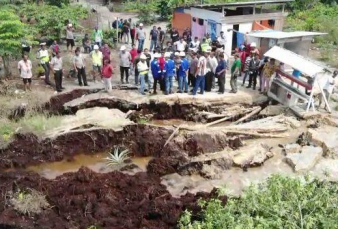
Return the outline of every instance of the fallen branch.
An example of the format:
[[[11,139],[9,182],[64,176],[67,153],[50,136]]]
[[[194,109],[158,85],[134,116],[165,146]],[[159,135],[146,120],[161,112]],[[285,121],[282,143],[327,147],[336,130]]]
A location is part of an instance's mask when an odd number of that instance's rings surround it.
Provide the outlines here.
[[[178,126],[173,132],[167,140],[164,145],[163,148],[168,144],[179,130],[180,128],[180,126]]]
[[[250,113],[240,119],[230,125],[236,125],[250,118],[261,111],[262,109],[263,108],[259,107],[255,109]]]
[[[234,117],[235,116],[229,116],[222,118],[213,122],[206,124],[205,127],[207,127],[220,123],[230,119]]]
[[[250,136],[256,137],[273,138],[282,138],[289,137],[289,135],[287,134],[273,134],[259,133],[255,132],[241,131],[235,131],[231,130],[227,131],[226,130],[222,130],[223,133],[228,134],[238,134]]]

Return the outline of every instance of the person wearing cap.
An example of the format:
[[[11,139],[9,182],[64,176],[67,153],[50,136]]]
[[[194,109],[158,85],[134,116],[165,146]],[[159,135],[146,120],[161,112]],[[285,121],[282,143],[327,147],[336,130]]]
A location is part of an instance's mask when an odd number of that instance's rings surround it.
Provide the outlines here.
[[[204,55],[198,53],[198,63],[196,71],[194,75],[195,75],[196,81],[193,90],[192,94],[195,95],[196,95],[198,88],[200,88],[200,94],[204,94],[205,84],[205,76],[207,72],[206,70],[207,62],[206,56],[208,56],[207,52],[206,54],[205,52]]]
[[[103,55],[101,51],[100,52],[99,47],[96,43],[96,45],[94,45],[94,49],[90,54],[91,60],[92,58],[93,68],[93,79],[95,83],[96,81],[96,74],[100,74],[101,76],[101,71],[103,60]]]
[[[162,76],[162,72],[160,68],[160,67],[158,60],[159,56],[160,58],[160,54],[156,53],[154,54],[154,58],[151,62],[151,72],[154,79],[153,89],[153,93],[156,94],[157,94],[157,83],[160,83],[160,80]]]
[[[189,65],[188,61],[185,56],[185,54],[184,52],[180,52],[179,55],[181,58],[181,63],[178,68],[178,73],[179,89],[178,93],[183,93],[183,89],[185,93],[188,93],[188,83],[187,78],[189,69]]]
[[[184,52],[186,50],[187,44],[184,40],[182,36],[179,40],[180,41],[177,41],[174,43],[175,49],[177,52]]]
[[[138,41],[138,50],[143,50],[144,44],[144,42],[146,38],[146,34],[144,29],[143,28],[143,24],[141,23],[140,22],[139,27],[136,32],[136,38]]]
[[[41,48],[38,53],[38,59],[40,59],[40,63],[43,68],[45,72],[45,82],[46,84],[51,86],[54,87],[55,85],[51,82],[49,78],[50,74],[50,67],[49,63],[50,59],[48,51],[46,47],[46,43],[44,42],[42,43],[40,43]]]
[[[278,67],[275,62],[275,59],[271,58],[270,58],[269,62],[266,63],[263,68],[262,91],[260,92],[266,94],[269,90],[270,85],[270,81],[273,76],[278,68]]]
[[[86,77],[85,66],[85,59],[81,53],[80,54],[80,49],[78,46],[75,51],[75,55],[73,58],[73,65],[75,70],[77,74],[79,86],[83,86],[84,83],[84,86],[88,86]]]
[[[31,90],[31,85],[33,73],[32,72],[32,63],[28,58],[28,54],[26,53],[24,53],[21,60],[18,63],[18,69],[20,73],[20,76],[23,80],[24,86],[24,90]]]
[[[121,83],[123,84],[124,82],[124,76],[125,74],[126,83],[129,83],[129,74],[130,64],[132,60],[131,54],[130,53],[126,51],[126,47],[124,46],[125,45],[121,46],[119,54],[120,66]]]
[[[254,42],[253,41],[250,45],[250,52],[254,52],[259,58],[260,53],[258,49],[257,48],[257,44]]]
[[[257,89],[256,88],[257,82],[257,78],[258,72],[260,61],[258,55],[257,56],[256,52],[252,52],[252,57],[249,64],[249,86],[248,84],[247,88],[251,88],[251,86],[253,86],[253,90]]]
[[[240,56],[237,52],[234,56],[234,63],[232,64],[231,71],[230,85],[232,90],[231,89],[230,93],[237,93],[237,79],[241,72],[241,63]]]
[[[100,47],[102,46],[103,34],[102,30],[98,29],[98,28],[96,25],[95,27],[92,34],[92,40],[94,40],[96,45],[98,45]]]
[[[225,54],[221,53],[219,55],[219,61],[215,71],[215,74],[218,79],[218,83],[219,87],[218,93],[223,94],[224,94],[225,90],[226,70],[227,66],[227,62],[225,60],[224,55]]]
[[[140,55],[140,60],[137,65],[137,66],[139,73],[140,89],[140,93],[143,95],[145,95],[145,76],[147,75],[149,68],[146,61],[147,57],[143,54]]]
[[[63,67],[63,62],[61,56],[59,52],[57,52],[55,57],[53,57],[50,63],[50,68],[52,69],[54,76],[56,88],[57,93],[58,92],[62,92],[62,89],[65,89],[62,87],[62,83]]]
[[[173,84],[173,79],[176,74],[176,69],[174,60],[171,57],[170,59],[171,53],[167,52],[166,51],[165,56],[166,62],[164,67],[165,79],[165,88],[166,86],[165,94],[167,95],[172,93],[174,91],[172,90]]]
[[[73,31],[74,31],[72,24],[68,24],[66,28],[66,39],[67,47],[67,51],[73,51],[73,47],[75,46],[74,37]],[[70,46],[70,50],[69,49]]]

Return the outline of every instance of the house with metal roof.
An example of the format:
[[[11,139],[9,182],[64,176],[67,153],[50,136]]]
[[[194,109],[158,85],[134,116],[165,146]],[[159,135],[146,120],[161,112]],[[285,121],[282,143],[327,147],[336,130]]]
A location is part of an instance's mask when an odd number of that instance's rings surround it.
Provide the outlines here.
[[[239,2],[234,3],[214,4],[207,4],[190,6],[177,8],[173,14],[172,27],[178,29],[181,35],[184,29],[190,28],[192,32],[192,36],[202,38],[208,33],[209,33],[212,39],[216,38],[221,33],[219,32],[224,31],[227,41],[225,51],[229,56],[233,50],[247,38],[247,34],[254,30],[258,30],[269,29],[278,31],[282,31],[285,19],[288,14],[284,10],[286,4],[295,0],[263,0],[261,1]]]

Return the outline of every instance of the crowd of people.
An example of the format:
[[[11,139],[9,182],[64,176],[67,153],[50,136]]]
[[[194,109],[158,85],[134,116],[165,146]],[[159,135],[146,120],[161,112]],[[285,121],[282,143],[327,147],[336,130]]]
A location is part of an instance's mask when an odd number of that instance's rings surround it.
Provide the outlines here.
[[[186,28],[181,36],[174,27],[170,32],[170,41],[165,43],[166,33],[159,27],[154,27],[149,31],[150,48],[144,48],[144,42],[147,36],[142,24],[136,25],[130,20],[117,20],[111,25],[119,28],[119,41],[127,44],[131,41],[132,48],[128,50],[128,45],[122,45],[118,54],[121,83],[129,83],[130,74],[134,76],[135,84],[139,86],[140,93],[144,95],[146,91],[157,95],[158,88],[166,95],[174,93],[190,93],[195,96],[198,90],[201,95],[214,89],[218,86],[218,93],[225,94],[226,72],[230,70],[230,93],[237,93],[238,89],[237,85],[238,77],[243,76],[242,87],[248,82],[247,88],[257,89],[262,93],[268,93],[271,78],[275,75],[279,77],[275,70],[284,71],[284,65],[266,57],[260,58],[260,53],[256,43],[244,43],[235,51],[233,64],[229,66],[229,56],[225,55],[226,37],[223,30],[216,39],[211,39],[208,33],[201,40],[197,37],[192,37],[190,29]],[[89,53],[92,64],[91,74],[94,82],[100,78],[107,91],[111,91],[112,87],[111,81],[114,69],[111,63],[111,52],[108,44],[104,44],[102,31],[95,27],[90,39],[87,33],[82,42],[84,51]],[[41,43],[37,55],[41,66],[44,70],[45,83],[55,88],[57,92],[63,91],[62,81],[64,70],[59,44],[55,41],[48,50],[45,42]],[[88,86],[86,70],[86,60],[81,52],[81,48],[77,47],[71,61],[80,86]],[[23,80],[25,90],[31,90],[32,64],[25,52],[23,58],[17,65]],[[75,44],[72,25],[68,23],[66,30],[67,50],[71,52]],[[292,75],[300,78],[301,72],[294,68]],[[329,91],[327,97],[332,93],[332,84],[329,83],[330,90],[324,87],[324,92]],[[54,73],[55,85],[50,79],[50,72]],[[175,79],[179,85],[175,91],[173,84]],[[22,48],[27,50],[26,46]]]

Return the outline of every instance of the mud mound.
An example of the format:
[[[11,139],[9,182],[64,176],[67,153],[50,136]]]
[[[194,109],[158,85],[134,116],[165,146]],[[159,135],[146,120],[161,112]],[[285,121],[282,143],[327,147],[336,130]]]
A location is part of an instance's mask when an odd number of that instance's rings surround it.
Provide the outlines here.
[[[198,199],[202,198],[206,199],[213,198],[217,196],[215,191],[209,193],[200,193],[193,195],[189,193],[179,199],[172,197],[164,185],[160,184],[160,178],[155,176],[144,173],[138,173],[132,176],[116,172],[104,174],[97,174],[86,168],[81,168],[78,172],[65,174],[52,181],[41,178],[32,173],[5,173],[0,175],[0,189],[3,194],[12,189],[17,189],[24,190],[27,188],[33,188],[43,193],[53,208],[46,210],[40,215],[36,215],[31,217],[25,216],[21,216],[15,212],[11,206],[5,206],[4,195],[0,195],[0,222],[4,222],[10,225],[21,226],[25,228],[85,228],[94,225],[104,228],[122,228],[126,229],[145,228],[175,228],[179,217],[183,210],[189,209],[196,213],[201,210],[197,204]],[[223,198],[223,203],[226,204],[226,198]]]

